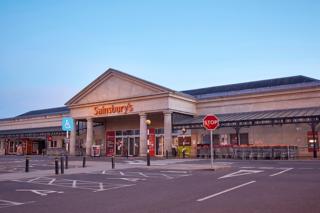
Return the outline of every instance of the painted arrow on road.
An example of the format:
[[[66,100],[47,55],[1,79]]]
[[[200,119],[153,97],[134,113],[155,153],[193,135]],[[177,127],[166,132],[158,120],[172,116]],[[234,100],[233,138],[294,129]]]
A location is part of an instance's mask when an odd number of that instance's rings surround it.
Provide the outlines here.
[[[223,176],[217,179],[222,179],[227,178],[241,176],[246,175],[255,174],[263,172],[263,170],[239,170],[239,171],[229,174]]]

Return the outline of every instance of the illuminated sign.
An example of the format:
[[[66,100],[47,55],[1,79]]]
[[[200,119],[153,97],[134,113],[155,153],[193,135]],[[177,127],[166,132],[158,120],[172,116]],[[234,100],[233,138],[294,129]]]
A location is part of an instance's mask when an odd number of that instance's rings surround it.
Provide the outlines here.
[[[127,114],[133,111],[133,104],[132,106],[129,102],[127,105],[102,105],[94,107],[95,114],[93,115],[103,115],[120,114]]]

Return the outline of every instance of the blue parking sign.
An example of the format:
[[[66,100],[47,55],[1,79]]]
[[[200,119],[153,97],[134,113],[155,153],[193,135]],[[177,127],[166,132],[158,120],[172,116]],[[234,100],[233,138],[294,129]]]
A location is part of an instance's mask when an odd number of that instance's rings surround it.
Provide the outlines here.
[[[69,117],[64,117],[62,120],[62,130],[65,131],[72,131],[74,128],[74,122],[73,118]]]

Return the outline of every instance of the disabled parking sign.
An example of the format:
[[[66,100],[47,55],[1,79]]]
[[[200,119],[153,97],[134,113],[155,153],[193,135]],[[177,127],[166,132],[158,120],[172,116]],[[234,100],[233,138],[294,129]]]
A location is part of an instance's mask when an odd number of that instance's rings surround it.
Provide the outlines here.
[[[74,128],[74,122],[73,118],[69,117],[64,117],[62,120],[62,130],[65,131],[72,131]]]

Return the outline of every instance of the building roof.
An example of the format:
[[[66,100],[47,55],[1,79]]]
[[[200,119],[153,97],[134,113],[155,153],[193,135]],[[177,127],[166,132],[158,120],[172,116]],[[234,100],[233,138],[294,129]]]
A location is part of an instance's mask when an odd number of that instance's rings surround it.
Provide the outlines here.
[[[0,137],[11,136],[18,136],[22,137],[35,136],[43,136],[47,134],[55,134],[60,133],[60,134],[64,133],[61,126],[54,126],[56,127],[51,127],[33,128],[23,129],[5,130],[1,130],[0,133]]]
[[[210,98],[225,96],[245,94],[265,92],[271,92],[269,91],[279,90],[299,88],[305,87],[316,86],[320,86],[320,80],[300,75],[299,76],[295,76],[280,78],[263,80],[243,83],[224,85],[197,89],[182,91],[182,92],[193,96],[199,99],[203,99]]]
[[[102,74],[78,93],[74,96],[67,102],[66,101],[65,105],[69,106],[74,104],[91,90],[92,90],[96,87],[108,77],[113,75],[126,78],[129,79],[136,80],[134,81],[139,82],[144,85],[160,92],[177,94],[178,95],[192,99],[194,99],[194,97],[185,93],[182,93],[154,83],[134,76],[128,74],[112,68],[110,68]]]
[[[70,112],[69,108],[64,106],[63,107],[49,108],[47,109],[35,110],[24,113],[15,117],[3,119],[0,119],[0,121],[11,120],[13,120],[23,118],[27,118],[43,116],[56,115],[65,114],[69,114]]]
[[[59,107],[55,108],[52,108],[37,110],[30,111],[26,113],[20,115],[15,118],[18,118],[28,117],[39,116],[45,116],[49,115],[64,114],[69,113],[70,111],[68,107]]]
[[[220,126],[223,127],[251,126],[264,125],[275,125],[280,124],[299,123],[303,123],[320,122],[320,107],[313,107],[311,108],[283,109],[284,110],[273,110],[250,112],[233,113],[223,114],[216,114],[220,121]],[[187,118],[176,121],[173,123],[174,129],[191,128],[203,128],[203,125],[202,125],[205,115],[200,116]]]

